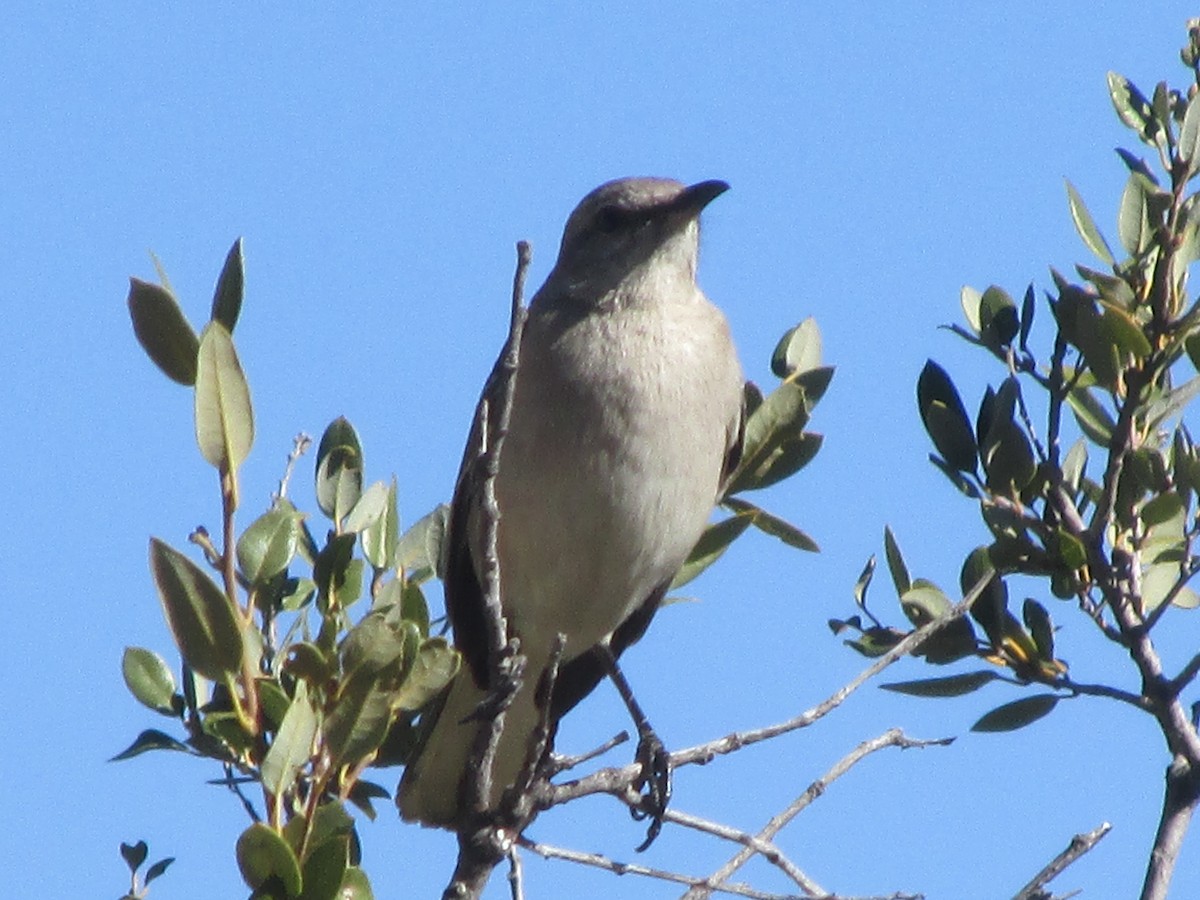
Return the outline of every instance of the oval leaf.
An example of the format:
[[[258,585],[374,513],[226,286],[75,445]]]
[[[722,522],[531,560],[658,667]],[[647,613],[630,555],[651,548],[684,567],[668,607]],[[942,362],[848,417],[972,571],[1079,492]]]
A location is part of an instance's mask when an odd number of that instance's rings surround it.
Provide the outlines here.
[[[822,353],[821,337],[815,319],[809,317],[785,333],[775,348],[771,361],[772,372],[781,379],[785,379],[797,373],[817,368],[821,365]]]
[[[931,697],[956,697],[972,692],[999,677],[989,669],[951,676],[885,684],[879,685],[883,689],[912,696]]]
[[[239,569],[252,585],[261,585],[287,568],[296,552],[300,534],[301,515],[287,501],[283,501],[251,523],[239,538],[236,549]]]
[[[1069,179],[1066,184],[1071,215],[1077,231],[1080,237],[1088,248],[1099,258],[1109,265],[1115,264],[1115,259],[1106,241],[1096,225],[1081,196]]]
[[[297,773],[311,755],[313,739],[317,728],[316,714],[307,698],[307,687],[305,681],[298,681],[294,697],[261,767],[261,778],[264,788],[274,795],[278,795],[293,785]]]
[[[1025,698],[1000,706],[984,715],[971,727],[972,731],[989,733],[1013,731],[1026,726],[1050,713],[1057,704],[1060,698],[1051,694],[1042,694]]]
[[[974,472],[976,467],[976,443],[969,419],[958,392],[946,371],[932,360],[928,360],[918,379],[917,392],[918,406],[924,425],[940,455],[952,469],[962,472]]]
[[[363,462],[362,447],[355,429],[345,417],[339,417],[327,427],[320,441],[316,458],[316,490],[318,505],[324,514],[337,523],[354,507],[362,494]]]
[[[122,674],[128,688],[135,698],[150,709],[168,716],[175,716],[181,708],[182,698],[176,696],[176,684],[171,670],[160,656],[152,651],[138,647],[126,647],[122,659]]]
[[[243,300],[244,288],[244,263],[242,238],[238,237],[228,253],[215,288],[210,318],[214,321],[220,322],[229,333],[233,331],[239,316]]]
[[[228,331],[218,322],[209,322],[200,340],[195,395],[195,422],[197,441],[203,456],[213,466],[224,471],[235,470],[247,456],[253,442],[254,424],[248,385]]]
[[[132,278],[127,302],[136,338],[152,361],[171,379],[186,386],[191,386],[196,382],[199,341],[195,332],[187,321],[173,295],[164,287]]]
[[[676,589],[688,583],[716,561],[728,548],[751,524],[751,516],[739,514],[708,526],[691,552],[672,582],[671,589]]]
[[[215,681],[223,680],[226,675],[240,671],[243,645],[241,629],[231,602],[206,574],[187,558],[158,539],[150,539],[150,559],[152,572],[167,621],[185,662],[198,674]]]
[[[301,870],[295,854],[283,837],[264,823],[256,822],[244,831],[237,841],[236,854],[238,865],[245,882],[253,891],[263,887],[274,879],[285,892],[287,897],[298,897],[302,888]]]

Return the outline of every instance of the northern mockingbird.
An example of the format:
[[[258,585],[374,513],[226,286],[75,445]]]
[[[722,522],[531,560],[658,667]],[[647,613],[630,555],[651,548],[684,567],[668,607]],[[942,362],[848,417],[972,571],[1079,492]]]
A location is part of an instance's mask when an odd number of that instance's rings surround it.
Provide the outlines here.
[[[703,531],[726,478],[739,458],[743,412],[743,376],[724,316],[695,285],[700,212],[729,185],[713,180],[689,186],[662,178],[628,178],[605,183],[584,198],[567,221],[556,265],[530,304],[521,342],[509,423],[494,484],[499,513],[496,535],[502,610],[526,660],[525,677],[506,714],[492,772],[489,810],[518,778],[540,718],[536,684],[554,655],[558,634],[565,638],[549,713],[552,724],[596,686],[622,651],[642,635],[673,578]],[[446,606],[464,663],[420,752],[403,774],[397,801],[404,819],[453,828],[463,811],[462,782],[481,723],[470,716],[487,696],[488,672],[481,588],[485,522],[481,507],[482,477],[471,462],[479,435],[477,422],[454,494],[448,527],[445,581]]]

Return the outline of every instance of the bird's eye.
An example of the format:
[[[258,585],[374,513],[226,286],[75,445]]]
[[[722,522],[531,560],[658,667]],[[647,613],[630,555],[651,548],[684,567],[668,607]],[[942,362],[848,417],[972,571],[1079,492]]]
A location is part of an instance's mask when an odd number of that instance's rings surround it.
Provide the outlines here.
[[[597,230],[604,233],[612,233],[622,226],[626,220],[626,215],[618,206],[608,205],[600,208],[595,217],[594,223]]]

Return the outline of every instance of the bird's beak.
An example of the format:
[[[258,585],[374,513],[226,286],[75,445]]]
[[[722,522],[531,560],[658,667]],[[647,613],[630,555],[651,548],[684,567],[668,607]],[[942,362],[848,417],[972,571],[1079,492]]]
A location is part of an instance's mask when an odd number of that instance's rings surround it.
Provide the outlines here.
[[[671,204],[672,211],[692,216],[696,216],[713,200],[728,190],[730,186],[727,182],[720,180],[708,180],[686,187]]]

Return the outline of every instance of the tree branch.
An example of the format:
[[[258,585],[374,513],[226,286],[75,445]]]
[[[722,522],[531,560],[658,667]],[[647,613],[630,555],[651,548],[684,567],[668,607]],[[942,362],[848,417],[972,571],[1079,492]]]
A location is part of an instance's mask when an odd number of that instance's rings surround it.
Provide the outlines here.
[[[1074,836],[1066,849],[1059,854],[1014,896],[1014,900],[1041,900],[1049,896],[1044,887],[1075,861],[1088,852],[1102,839],[1108,834],[1112,827],[1110,823],[1105,822],[1092,831]]]
[[[792,871],[785,865],[787,861],[771,842],[777,833],[809,805],[824,793],[828,786],[867,756],[886,747],[895,746],[905,749],[948,744],[952,739],[924,741],[907,738],[899,729],[891,729],[882,735],[862,743],[836,763],[827,772],[814,782],[785,809],[771,819],[763,829],[749,840],[740,840],[746,847],[699,885],[692,887],[681,900],[707,900],[711,893],[757,853],[778,866],[808,893],[814,895],[823,894],[822,889],[796,869]],[[772,853],[778,854],[779,859],[773,858]]]
[[[787,721],[757,729],[733,733],[710,742],[672,753],[670,757],[672,767],[694,764],[706,764],[718,756],[734,752],[749,745],[810,726],[838,707],[861,686],[899,659],[917,649],[932,636],[967,613],[994,575],[990,574],[980,580],[962,601],[944,615],[910,634],[851,681],[818,705]],[[542,785],[537,807],[545,809],[591,794],[606,793],[622,798],[641,772],[639,763],[626,766],[606,768],[569,782]]]

